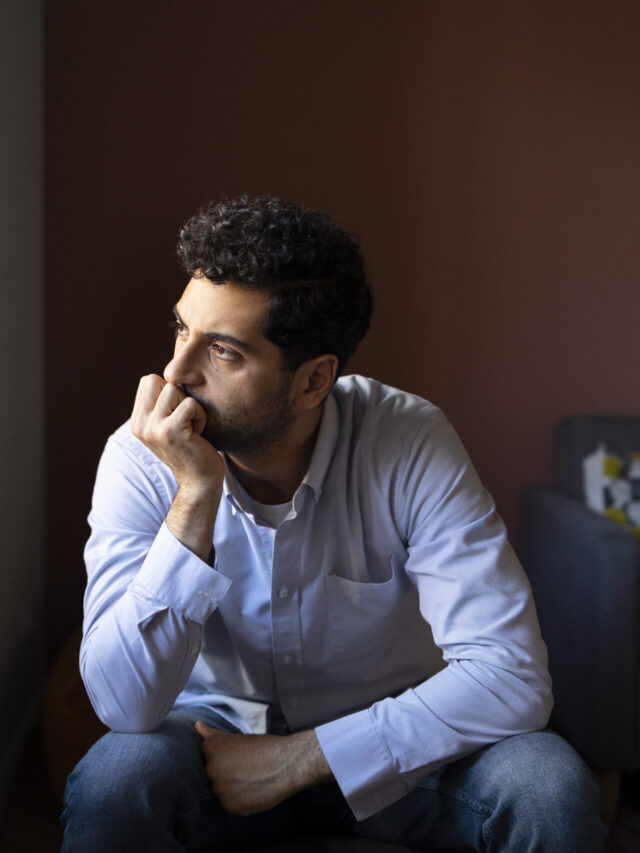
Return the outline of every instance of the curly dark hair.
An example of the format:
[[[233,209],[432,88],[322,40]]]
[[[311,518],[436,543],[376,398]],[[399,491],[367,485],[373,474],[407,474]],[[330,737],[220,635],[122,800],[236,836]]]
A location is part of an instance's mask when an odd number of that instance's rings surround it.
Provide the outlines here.
[[[326,353],[336,354],[338,361],[338,375],[368,329],[374,304],[357,238],[335,225],[325,213],[282,201],[267,195],[251,201],[245,195],[231,199],[225,198],[208,204],[185,223],[179,234],[178,257],[189,276],[204,277],[216,284],[230,282],[270,292],[269,306],[263,329],[264,336],[282,349],[285,366],[293,371],[305,361]]]

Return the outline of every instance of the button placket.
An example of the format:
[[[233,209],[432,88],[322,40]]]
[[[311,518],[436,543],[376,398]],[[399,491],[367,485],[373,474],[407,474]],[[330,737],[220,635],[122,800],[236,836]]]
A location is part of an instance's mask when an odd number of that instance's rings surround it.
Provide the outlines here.
[[[300,707],[300,697],[304,690],[302,667],[298,665],[301,660],[301,635],[298,582],[300,550],[296,540],[297,523],[292,519],[277,530],[274,542],[272,570],[272,632],[274,669],[277,692],[281,706],[289,725],[295,724],[295,713]]]

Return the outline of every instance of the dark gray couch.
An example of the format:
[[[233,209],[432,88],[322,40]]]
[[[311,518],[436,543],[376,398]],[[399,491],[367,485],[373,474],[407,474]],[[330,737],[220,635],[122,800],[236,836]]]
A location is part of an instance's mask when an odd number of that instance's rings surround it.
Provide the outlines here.
[[[532,585],[544,638],[549,650],[549,665],[554,684],[555,705],[551,723],[581,754],[595,771],[635,771],[640,765],[640,541],[626,529],[583,506],[582,461],[603,440],[625,450],[640,450],[640,418],[604,416],[570,417],[559,426],[556,439],[556,466],[557,488],[539,486],[526,489],[523,500],[520,556]]]

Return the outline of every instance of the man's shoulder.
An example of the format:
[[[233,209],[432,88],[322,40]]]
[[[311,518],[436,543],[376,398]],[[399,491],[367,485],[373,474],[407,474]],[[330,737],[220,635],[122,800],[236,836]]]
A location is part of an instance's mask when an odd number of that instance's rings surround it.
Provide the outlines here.
[[[409,431],[413,431],[442,416],[440,409],[428,400],[413,394],[364,376],[354,374],[339,378],[334,386],[332,394],[342,417],[351,419],[355,424],[365,426],[375,424],[377,428],[382,428],[387,424],[401,430],[406,427]]]

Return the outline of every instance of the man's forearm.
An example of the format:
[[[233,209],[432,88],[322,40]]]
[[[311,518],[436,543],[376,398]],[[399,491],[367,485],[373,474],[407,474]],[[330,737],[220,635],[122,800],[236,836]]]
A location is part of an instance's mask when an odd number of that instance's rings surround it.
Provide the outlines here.
[[[205,755],[207,772],[211,780],[213,789],[223,806],[232,813],[246,815],[266,810],[274,807],[287,798],[308,787],[332,779],[332,774],[313,729],[286,736],[230,734],[213,729],[199,721],[196,725],[197,730],[203,738],[203,751]]]
[[[214,526],[220,499],[220,488],[216,483],[209,486],[196,489],[179,488],[166,518],[166,524],[173,535],[187,548],[206,562],[211,562]]]

